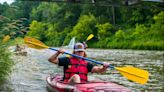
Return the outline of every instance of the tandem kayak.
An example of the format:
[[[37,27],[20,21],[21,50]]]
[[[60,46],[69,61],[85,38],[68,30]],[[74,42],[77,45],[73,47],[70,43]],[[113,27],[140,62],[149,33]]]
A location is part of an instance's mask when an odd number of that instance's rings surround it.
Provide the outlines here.
[[[62,76],[58,74],[54,75],[52,77],[52,75],[47,77],[46,82],[47,80],[47,86],[49,91],[52,92],[130,92],[132,91],[127,88],[122,86],[115,83],[109,82],[95,82],[79,83],[75,84],[63,83],[62,78]]]

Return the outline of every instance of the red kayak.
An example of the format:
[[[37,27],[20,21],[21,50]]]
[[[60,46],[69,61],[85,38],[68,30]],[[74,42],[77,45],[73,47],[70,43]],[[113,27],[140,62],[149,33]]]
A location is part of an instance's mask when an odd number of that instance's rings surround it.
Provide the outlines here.
[[[62,76],[58,74],[53,76],[48,76],[46,80],[48,85],[47,84],[49,91],[56,92],[130,92],[132,91],[127,88],[122,86],[115,83],[109,82],[92,82],[82,83],[72,84],[64,83],[60,80],[62,80]]]

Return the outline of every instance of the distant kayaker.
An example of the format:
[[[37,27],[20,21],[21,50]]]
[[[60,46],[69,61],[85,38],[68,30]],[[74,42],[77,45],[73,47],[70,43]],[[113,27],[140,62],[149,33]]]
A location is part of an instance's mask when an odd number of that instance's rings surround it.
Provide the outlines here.
[[[25,45],[21,45],[17,44],[16,46],[15,53],[16,55],[20,55],[27,56],[27,52],[25,48]]]
[[[87,49],[88,46],[85,41],[82,43],[84,45],[84,49]]]
[[[107,69],[109,65],[105,63],[103,66],[104,67],[96,66],[80,58],[72,57],[62,57],[58,58],[58,57],[60,53],[64,53],[64,51],[65,50],[61,49],[58,51],[48,59],[51,62],[55,64],[58,64],[60,66],[64,66],[64,82],[73,83],[84,83],[88,81],[88,76],[86,75],[90,72],[95,73],[101,73],[107,70]],[[85,51],[85,47],[84,44],[80,43],[76,43],[74,46],[73,54],[75,54],[79,56],[86,57],[87,55]]]

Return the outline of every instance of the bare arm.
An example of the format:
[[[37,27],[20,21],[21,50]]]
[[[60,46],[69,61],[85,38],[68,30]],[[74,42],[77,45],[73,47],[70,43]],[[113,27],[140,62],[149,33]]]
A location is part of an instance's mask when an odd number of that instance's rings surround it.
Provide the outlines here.
[[[92,70],[93,73],[101,73],[106,71],[109,66],[109,64],[104,64],[103,67],[98,66],[94,66]]]
[[[58,64],[58,58],[59,54],[64,52],[62,49],[58,51],[47,60],[50,62],[56,64]]]

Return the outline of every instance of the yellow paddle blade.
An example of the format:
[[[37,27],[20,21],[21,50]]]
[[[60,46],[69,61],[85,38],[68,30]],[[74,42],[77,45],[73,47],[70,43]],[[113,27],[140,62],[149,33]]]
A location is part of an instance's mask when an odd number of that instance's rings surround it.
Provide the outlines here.
[[[2,44],[6,43],[10,38],[10,37],[11,36],[7,35],[3,38],[2,43]]]
[[[49,47],[45,45],[45,44],[38,40],[34,38],[29,37],[25,37],[24,39],[25,45],[26,43],[29,47],[37,49],[42,49],[49,48]]]
[[[148,71],[139,69],[137,68],[135,68],[131,66],[127,66],[127,67],[118,68],[118,67],[114,69],[116,69],[124,76],[128,79],[138,83],[143,84],[147,83],[149,76],[149,75]]]
[[[95,35],[91,34],[87,37],[87,40],[85,41],[87,41],[93,38],[94,36]]]

